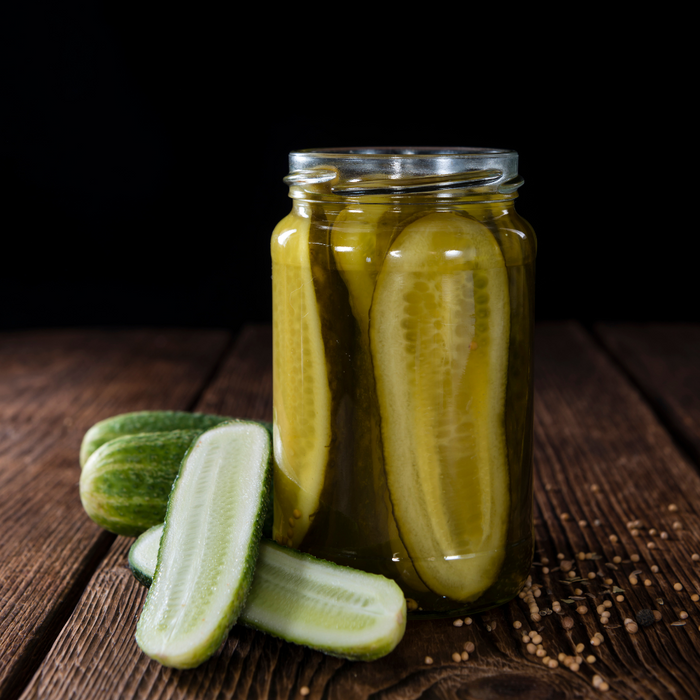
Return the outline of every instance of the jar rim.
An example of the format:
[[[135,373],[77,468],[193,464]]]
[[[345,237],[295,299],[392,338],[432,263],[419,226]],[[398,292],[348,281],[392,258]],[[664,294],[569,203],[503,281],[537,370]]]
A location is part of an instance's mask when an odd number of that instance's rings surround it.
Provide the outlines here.
[[[355,158],[383,158],[388,156],[411,159],[431,158],[436,156],[463,157],[471,158],[476,157],[491,157],[501,155],[517,155],[517,152],[511,149],[505,149],[482,147],[396,147],[355,147],[298,149],[290,152],[290,157],[297,156],[314,156],[320,158],[348,159]]]

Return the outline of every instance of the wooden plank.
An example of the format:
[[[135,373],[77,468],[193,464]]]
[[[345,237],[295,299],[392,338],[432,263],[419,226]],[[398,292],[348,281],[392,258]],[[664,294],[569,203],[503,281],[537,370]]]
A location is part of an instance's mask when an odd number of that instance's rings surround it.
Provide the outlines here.
[[[540,620],[531,618],[529,602],[520,598],[457,628],[450,619],[410,621],[404,640],[390,656],[372,663],[346,662],[237,627],[214,657],[200,668],[183,672],[164,668],[142,656],[132,639],[145,591],[129,579],[124,562],[129,541],[121,538],[100,567],[68,624],[22,697],[26,698],[108,698],[300,698],[303,686],[310,688],[309,698],[331,700],[410,698],[599,698],[593,683],[597,673],[610,685],[607,698],[695,698],[700,684],[700,642],[698,605],[689,596],[700,589],[697,564],[690,562],[690,552],[698,550],[700,481],[639,395],[579,326],[555,325],[537,329],[536,498],[537,566],[533,567],[533,583],[539,586]],[[269,331],[249,328],[200,405],[255,418],[269,418]],[[582,656],[595,655],[593,664],[582,659],[578,670],[548,667],[522,642],[522,633],[541,634],[543,647],[554,660],[561,653],[574,656],[577,643],[585,644]],[[620,623],[643,607],[662,610],[662,620],[631,635]],[[605,600],[612,601],[610,623],[602,624],[594,609]],[[452,654],[471,641],[476,647],[467,661],[452,661]],[[634,537],[625,524],[636,519],[644,520],[644,537]],[[586,579],[572,585],[557,556]],[[552,612],[553,602],[569,600],[577,584],[585,601],[559,602],[563,611]],[[608,577],[624,591],[625,601],[611,599]],[[682,609],[690,614],[686,626],[673,626]],[[669,539],[647,534],[650,527],[669,532]],[[638,567],[640,583],[631,587],[627,577]],[[605,641],[597,647],[589,643],[595,632],[601,632]],[[596,558],[576,559],[578,553],[596,553]],[[683,530],[673,530],[673,520],[682,522]],[[683,592],[673,591],[675,582],[683,583]],[[575,610],[583,602],[589,607],[586,613]]]
[[[98,563],[114,538],[90,521],[82,510],[77,486],[80,472],[77,456],[82,435],[91,424],[107,416],[129,410],[157,408],[188,408],[198,395],[226,345],[229,336],[221,331],[56,331],[12,333],[0,335],[0,523],[3,530],[0,553],[0,697],[16,697],[63,626]]]
[[[674,435],[695,461],[696,465],[700,465],[700,324],[626,324],[597,324],[594,328],[599,338],[625,369],[648,398]]]

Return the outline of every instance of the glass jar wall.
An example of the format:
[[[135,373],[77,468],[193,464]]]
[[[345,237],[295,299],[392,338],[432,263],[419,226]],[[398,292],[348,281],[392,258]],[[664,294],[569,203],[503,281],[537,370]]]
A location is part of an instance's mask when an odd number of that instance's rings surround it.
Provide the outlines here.
[[[292,152],[288,178],[294,208],[274,230],[271,247],[273,267],[274,537],[278,542],[332,561],[388,576],[401,585],[414,615],[466,614],[498,605],[516,596],[529,572],[533,550],[532,499],[532,350],[535,235],[513,206],[519,179],[516,152],[486,149],[337,149]]]

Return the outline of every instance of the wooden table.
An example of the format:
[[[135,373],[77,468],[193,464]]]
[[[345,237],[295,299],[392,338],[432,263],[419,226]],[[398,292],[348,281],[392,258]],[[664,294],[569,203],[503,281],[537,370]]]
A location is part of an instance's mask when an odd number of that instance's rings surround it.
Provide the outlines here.
[[[97,420],[126,411],[163,408],[201,411],[263,419],[271,418],[270,328],[248,326],[237,339],[216,330],[113,330],[22,332],[0,334],[0,698],[302,698],[302,688],[311,689],[308,697],[331,700],[417,698],[434,700],[492,698],[700,698],[700,604],[690,597],[700,591],[700,527],[700,326],[599,325],[587,330],[575,323],[539,326],[536,343],[536,561],[531,574],[541,619],[533,621],[528,600],[521,598],[456,627],[451,619],[409,622],[405,638],[390,656],[372,663],[346,662],[236,626],[219,652],[199,669],[183,672],[166,669],[142,655],[133,638],[145,591],[131,576],[125,559],[132,540],[102,531],[82,511],[78,493],[78,449],[84,431]],[[660,611],[662,619],[632,634],[622,622],[644,608]],[[522,636],[541,634],[545,658],[529,652]],[[602,624],[596,607],[610,600],[610,622]],[[466,661],[451,658],[471,641],[475,648]],[[579,669],[569,668],[581,644]],[[602,634],[602,644],[591,645],[595,633]],[[569,579],[568,568],[584,581]]]

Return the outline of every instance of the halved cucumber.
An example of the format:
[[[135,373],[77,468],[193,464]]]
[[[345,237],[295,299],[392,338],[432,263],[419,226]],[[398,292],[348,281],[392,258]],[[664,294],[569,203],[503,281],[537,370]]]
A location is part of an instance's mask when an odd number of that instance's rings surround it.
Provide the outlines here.
[[[370,315],[370,340],[381,418],[385,468],[394,515],[403,541],[421,579],[435,593],[457,601],[474,600],[493,583],[504,557],[509,507],[508,471],[504,427],[504,411],[509,335],[509,304],[506,268],[499,247],[488,229],[471,217],[448,211],[426,215],[407,225],[392,244],[379,274]]]
[[[129,435],[177,430],[197,430],[201,432],[232,418],[215,415],[177,411],[139,411],[112,416],[93,425],[86,433],[81,444],[80,455],[80,466],[84,466],[91,454],[103,444],[116,438]]]
[[[245,601],[253,575],[269,489],[271,452],[269,433],[259,424],[240,421],[220,425],[202,434],[184,458],[169,501],[155,575],[137,627],[136,641],[144,652],[164,665],[181,668],[198,666],[215,652],[236,620]]]
[[[293,213],[281,221],[273,233],[272,246],[273,272],[273,389],[274,399],[273,438],[275,465],[274,480],[274,502],[275,512],[273,537],[279,542],[298,548],[306,533],[318,508],[328,460],[331,441],[331,397],[321,325],[310,256],[310,242],[311,214]]]
[[[404,634],[406,622],[406,602],[397,584],[383,577],[335,565],[262,539],[255,575],[246,604],[240,615],[240,621],[247,625],[294,643],[305,645],[333,655],[351,659],[370,660],[384,656],[394,649]],[[136,579],[149,586],[154,573],[162,526],[156,526],[139,537],[130,550],[129,563]]]

